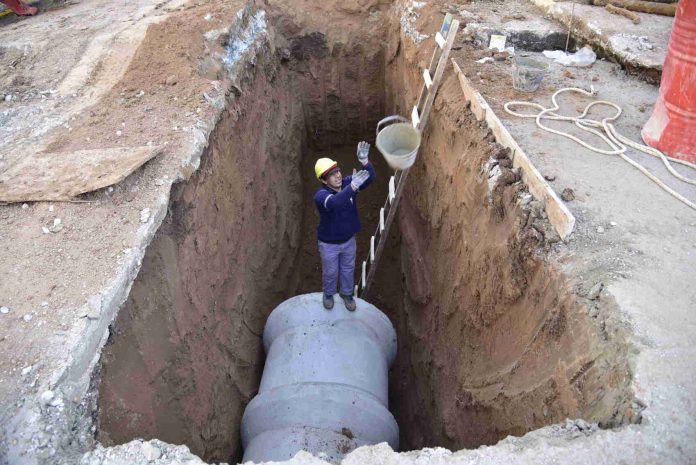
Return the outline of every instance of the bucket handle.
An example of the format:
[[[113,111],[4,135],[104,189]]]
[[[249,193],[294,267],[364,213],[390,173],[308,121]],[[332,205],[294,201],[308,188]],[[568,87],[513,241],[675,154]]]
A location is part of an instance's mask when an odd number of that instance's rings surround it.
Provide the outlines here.
[[[379,134],[380,130],[380,126],[384,123],[386,123],[394,121],[398,121],[407,123],[410,121],[409,120],[399,115],[393,115],[384,118],[377,123],[376,132],[377,136]]]

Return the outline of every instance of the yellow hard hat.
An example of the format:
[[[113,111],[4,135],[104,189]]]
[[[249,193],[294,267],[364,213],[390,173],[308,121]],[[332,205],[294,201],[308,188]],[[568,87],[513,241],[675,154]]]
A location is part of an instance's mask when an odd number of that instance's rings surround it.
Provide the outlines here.
[[[318,180],[320,180],[333,169],[339,166],[337,162],[328,158],[321,158],[316,161],[315,167],[315,173]]]

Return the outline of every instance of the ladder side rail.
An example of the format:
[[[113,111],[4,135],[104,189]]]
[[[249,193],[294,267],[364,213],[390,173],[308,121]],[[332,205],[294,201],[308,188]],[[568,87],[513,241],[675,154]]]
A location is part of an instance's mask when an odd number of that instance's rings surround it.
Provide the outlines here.
[[[443,51],[440,47],[436,45],[433,52],[431,56],[430,62],[427,69],[431,76],[435,73],[437,64],[440,62],[440,58]],[[426,85],[422,85],[420,94],[417,101],[416,106],[419,110],[422,108],[422,104],[427,96],[429,90]]]
[[[396,190],[396,194],[391,206],[388,214],[385,220],[384,239],[380,241],[375,250],[375,260],[367,276],[365,285],[360,296],[362,298],[366,298],[375,279],[377,266],[385,247],[390,228],[395,218],[399,203],[410,168],[405,170],[400,171],[399,181]]]
[[[444,71],[448,64],[448,57],[459,27],[459,20],[453,20],[450,27],[446,42],[439,60],[433,79],[433,83],[431,87],[432,91],[428,95],[424,104],[424,106],[420,114],[420,123],[417,129],[422,132],[424,131],[427,121],[444,73]]]
[[[370,260],[370,249],[367,253],[368,273],[375,266],[378,259],[377,252],[382,242],[387,240],[385,232],[387,232],[386,221],[389,212],[391,208],[391,203],[388,193],[384,206],[381,210],[384,210],[384,229],[382,229],[382,222],[381,218],[382,214],[380,211],[380,218],[373,234],[374,240],[374,260]],[[358,286],[359,292],[355,295],[362,296],[362,280],[359,280]]]
[[[419,114],[420,120],[417,129],[422,132],[425,128],[430,111],[446,66],[448,57],[459,27],[459,21],[453,19],[447,32],[447,39],[441,51],[438,44],[431,59],[430,69],[438,54],[437,65],[430,88],[423,83],[416,108],[420,108],[422,97],[426,96],[422,112]],[[360,298],[366,298],[374,281],[378,263],[385,248],[389,232],[396,215],[399,203],[410,169],[398,171],[395,175],[396,189],[395,197],[389,206],[389,210],[385,221],[384,230],[380,239],[375,248],[374,261],[370,264],[365,281],[360,294]],[[390,203],[388,197],[386,203]]]

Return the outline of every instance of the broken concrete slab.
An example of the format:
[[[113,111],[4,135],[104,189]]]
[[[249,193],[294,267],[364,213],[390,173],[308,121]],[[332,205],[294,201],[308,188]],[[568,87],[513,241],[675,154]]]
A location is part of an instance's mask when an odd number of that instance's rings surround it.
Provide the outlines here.
[[[463,17],[465,27],[462,33],[465,36],[472,36],[482,44],[488,44],[493,33],[506,36],[506,46],[512,46],[516,49],[535,51],[562,49],[565,45],[567,37],[567,29],[553,20],[543,17],[541,9],[527,0],[514,0],[506,3],[504,7],[500,4],[482,1],[475,1],[470,4],[458,6],[458,14]]]
[[[572,35],[578,40],[586,43],[622,65],[631,73],[635,73],[654,83],[659,83],[663,63],[665,59],[673,21],[672,17],[640,13],[635,13],[642,21],[635,25],[630,19],[610,14],[602,7],[571,2],[554,2],[547,10],[547,14],[565,27],[572,29]],[[531,0],[540,3],[540,0]]]
[[[36,153],[22,157],[19,161],[0,174],[0,201],[9,202],[44,201],[50,200],[59,201],[68,201],[79,195],[109,186],[121,181],[149,160],[161,153],[161,147],[141,146],[143,147],[123,147],[73,151],[75,152],[56,152]]]

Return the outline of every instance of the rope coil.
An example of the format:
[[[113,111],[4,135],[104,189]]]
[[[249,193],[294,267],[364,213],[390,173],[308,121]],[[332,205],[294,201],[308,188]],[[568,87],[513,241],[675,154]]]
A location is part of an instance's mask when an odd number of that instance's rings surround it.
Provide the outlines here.
[[[696,185],[696,179],[691,179],[677,172],[672,166],[670,162],[680,164],[696,170],[696,164],[686,161],[667,156],[660,151],[652,147],[634,142],[619,133],[612,123],[622,114],[622,107],[612,102],[604,100],[597,100],[590,102],[579,116],[565,116],[555,113],[561,108],[557,102],[557,96],[565,92],[576,92],[586,96],[592,97],[597,94],[592,86],[590,91],[573,87],[561,88],[553,94],[551,98],[553,106],[548,108],[534,102],[518,101],[512,101],[505,103],[504,108],[507,113],[514,116],[524,118],[535,118],[536,125],[542,130],[568,138],[597,153],[608,155],[617,155],[640,171],[665,191],[692,209],[696,210],[696,204],[691,201],[668,186],[639,163],[627,156],[626,152],[629,147],[657,158],[661,159],[667,170],[676,178],[688,184]],[[593,146],[572,134],[551,128],[541,123],[543,119],[558,121],[566,121],[573,122],[578,128],[591,133],[602,139],[612,150],[607,150]],[[596,105],[606,105],[615,109],[615,114],[604,118],[600,122],[586,117],[590,110]],[[529,107],[539,110],[537,114],[520,113],[511,109],[511,107]]]

